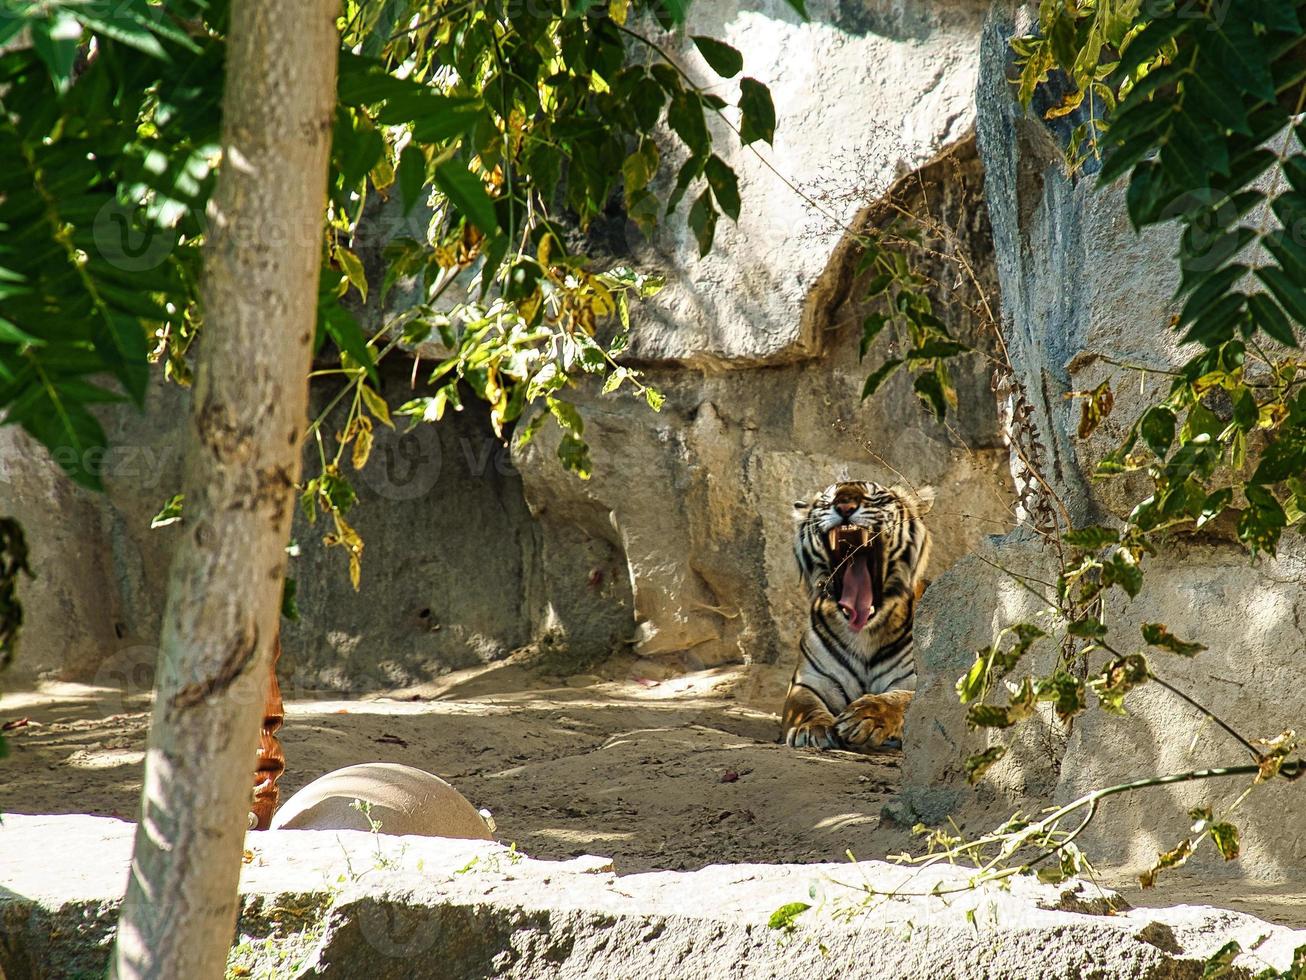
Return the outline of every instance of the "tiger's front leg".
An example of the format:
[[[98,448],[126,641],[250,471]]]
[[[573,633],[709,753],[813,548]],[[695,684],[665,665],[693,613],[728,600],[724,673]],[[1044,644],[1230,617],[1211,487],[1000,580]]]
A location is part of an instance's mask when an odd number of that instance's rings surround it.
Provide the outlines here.
[[[914,692],[905,690],[895,690],[879,694],[866,694],[852,701],[834,720],[834,730],[839,740],[850,749],[861,751],[882,746],[893,739],[901,742],[906,711]]]
[[[791,747],[812,747],[823,750],[843,747],[835,731],[836,720],[824,703],[811,690],[792,683],[785,701],[782,719],[782,730],[785,743]]]

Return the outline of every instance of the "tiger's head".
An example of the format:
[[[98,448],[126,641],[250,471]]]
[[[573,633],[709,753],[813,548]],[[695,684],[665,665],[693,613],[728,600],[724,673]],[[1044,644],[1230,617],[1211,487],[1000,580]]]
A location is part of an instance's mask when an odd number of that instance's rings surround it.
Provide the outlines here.
[[[830,485],[810,500],[794,503],[796,528],[795,553],[803,583],[810,596],[834,601],[852,633],[861,632],[895,597],[913,597],[923,580],[931,541],[922,519],[934,502],[935,490],[929,486],[910,491],[900,486],[886,487],[871,482],[849,481]]]

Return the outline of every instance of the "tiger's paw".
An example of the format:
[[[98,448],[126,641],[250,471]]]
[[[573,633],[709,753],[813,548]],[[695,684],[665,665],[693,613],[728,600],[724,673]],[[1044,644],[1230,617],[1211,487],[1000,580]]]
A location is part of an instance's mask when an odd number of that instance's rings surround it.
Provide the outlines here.
[[[794,725],[785,732],[785,742],[789,747],[802,748],[808,747],[822,750],[842,748],[840,740],[834,729],[835,720],[827,714],[822,717],[807,720]]]
[[[858,698],[849,704],[834,721],[834,729],[837,736],[848,748],[859,751],[886,746],[890,742],[901,743],[905,713],[912,697],[912,691],[891,691],[881,694],[869,694]]]

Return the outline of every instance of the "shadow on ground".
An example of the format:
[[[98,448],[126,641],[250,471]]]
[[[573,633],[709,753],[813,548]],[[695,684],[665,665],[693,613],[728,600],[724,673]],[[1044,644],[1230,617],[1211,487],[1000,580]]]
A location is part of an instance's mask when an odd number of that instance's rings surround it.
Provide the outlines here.
[[[451,675],[440,683],[359,699],[325,700],[297,695],[288,700],[283,742],[288,760],[282,799],[323,772],[365,760],[405,763],[440,774],[495,817],[499,838],[538,858],[565,858],[585,853],[612,856],[619,872],[694,869],[718,863],[796,863],[841,860],[849,849],[859,857],[880,856],[907,843],[900,828],[880,825],[880,810],[898,786],[898,753],[869,756],[791,750],[775,743],[785,676],[774,667],[730,668],[659,680],[641,676],[638,665],[615,662],[598,674],[561,681],[512,664]],[[149,706],[148,695],[54,684],[34,693],[11,695],[0,701],[0,721],[26,716],[29,723],[12,731],[0,810],[17,813],[83,813],[133,819],[138,805]]]

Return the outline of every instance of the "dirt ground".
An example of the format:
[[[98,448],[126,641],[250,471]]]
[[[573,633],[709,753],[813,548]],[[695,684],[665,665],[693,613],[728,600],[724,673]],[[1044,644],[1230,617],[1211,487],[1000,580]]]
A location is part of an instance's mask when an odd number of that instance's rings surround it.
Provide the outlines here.
[[[536,858],[560,859],[588,853],[612,857],[618,873],[695,869],[721,863],[804,863],[877,858],[916,847],[911,834],[879,815],[899,784],[900,756],[896,750],[869,755],[789,749],[775,742],[787,671],[778,667],[733,667],[668,678],[638,661],[615,658],[592,674],[564,679],[514,661],[456,673],[420,687],[346,700],[295,693],[287,698],[287,719],[282,738],[288,762],[281,799],[325,772],[361,761],[398,762],[437,773],[494,816],[499,839]],[[27,720],[8,732],[10,756],[0,763],[0,813],[84,813],[133,820],[138,806],[149,708],[149,693],[49,683],[37,690],[0,695],[0,723]],[[1172,874],[1166,885],[1143,894],[1124,872],[1105,873],[1103,883],[1120,888],[1133,905],[1207,904],[1239,909],[1288,925],[1306,929],[1306,895],[1301,885],[1269,886]]]
[[[282,739],[289,767],[281,782],[282,799],[324,772],[363,761],[398,762],[439,774],[495,818],[499,838],[538,858],[564,858],[585,853],[612,856],[619,872],[694,869],[717,863],[800,863],[882,855],[907,843],[907,835],[891,825],[880,831],[880,810],[898,786],[899,754],[891,750],[872,756],[788,750],[775,742],[786,673],[780,668],[738,667],[658,680],[644,675],[638,662],[613,660],[593,674],[564,680],[512,663],[448,675],[438,683],[351,700],[291,697]],[[0,812],[83,813],[134,819],[139,799],[149,703],[147,694],[63,684],[0,697],[0,722],[28,718],[9,733],[10,753],[0,785]]]

